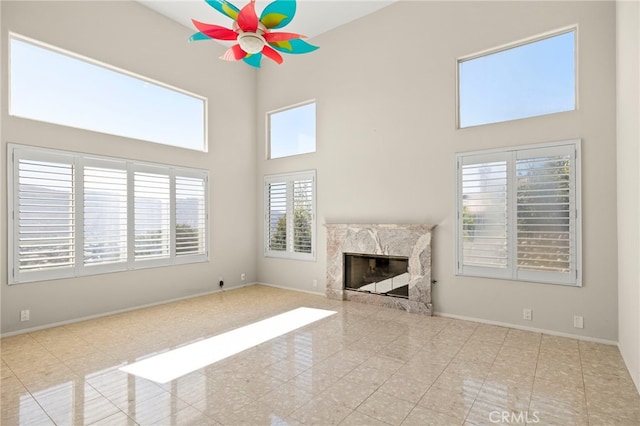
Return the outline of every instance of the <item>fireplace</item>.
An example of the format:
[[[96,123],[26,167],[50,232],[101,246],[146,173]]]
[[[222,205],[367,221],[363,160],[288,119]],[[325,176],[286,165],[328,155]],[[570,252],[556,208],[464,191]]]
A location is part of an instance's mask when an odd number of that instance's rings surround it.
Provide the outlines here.
[[[394,308],[431,315],[432,311],[431,290],[431,237],[434,226],[423,224],[327,224],[327,281],[326,294],[329,299],[346,300]],[[402,262],[406,262],[406,271],[396,274]],[[358,276],[365,277],[362,283],[357,281]],[[385,272],[379,277],[374,277],[376,272]]]
[[[408,263],[408,257],[392,256],[386,256],[366,254],[344,253],[344,281],[344,289],[391,296],[408,298],[408,286],[409,282]]]

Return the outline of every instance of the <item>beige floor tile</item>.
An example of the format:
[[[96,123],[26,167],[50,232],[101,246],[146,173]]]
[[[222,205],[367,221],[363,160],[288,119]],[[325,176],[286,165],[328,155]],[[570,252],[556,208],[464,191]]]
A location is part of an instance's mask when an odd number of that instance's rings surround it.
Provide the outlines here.
[[[575,364],[567,364],[560,362],[551,362],[545,363],[539,362],[536,367],[535,375],[536,379],[541,379],[547,381],[552,381],[561,384],[573,387],[574,388],[584,386],[583,375],[580,367]]]
[[[379,389],[381,391],[387,394],[393,395],[398,398],[406,401],[415,404],[420,400],[431,386],[431,385],[424,382],[403,376],[396,373],[387,380]]]
[[[337,405],[332,401],[327,400],[322,397],[318,397],[311,400],[292,413],[289,417],[302,422],[306,425],[337,425],[350,414],[352,410],[343,405]]]
[[[510,329],[503,327],[485,324],[480,324],[475,330],[469,339],[469,342],[474,342],[491,344],[496,345],[502,345]]]
[[[554,426],[583,426],[588,425],[588,420],[586,408],[582,405],[578,405],[574,406],[563,404],[557,401],[547,400],[540,401],[532,398],[529,409],[529,418],[531,423]]]
[[[11,369],[9,367],[4,361],[0,361],[0,381],[11,377],[15,377],[15,375]]]
[[[270,392],[260,398],[257,401],[263,402],[279,412],[286,413],[287,416],[300,407],[312,399],[312,394],[294,386],[289,383],[285,383],[277,389]]]
[[[359,412],[391,425],[400,425],[416,404],[405,401],[394,396],[380,391],[376,391],[355,410]]]
[[[512,409],[499,403],[477,399],[474,403],[465,421],[477,425],[487,426],[494,425],[525,425],[529,422],[534,422],[536,418],[529,418],[528,410],[528,405],[523,409]]]
[[[346,417],[340,424],[340,426],[388,426],[388,423],[386,423],[356,411],[354,411]]]
[[[500,380],[486,380],[481,390],[476,399],[498,406],[505,410],[513,412],[526,412],[529,406],[532,392],[533,383],[533,379],[528,380],[524,379],[504,379]]]
[[[331,401],[337,404],[345,405],[347,407],[351,409],[355,409],[374,393],[378,389],[377,385],[370,382],[364,382],[352,379],[342,379],[325,390],[321,395],[324,400]]]
[[[583,386],[573,386],[569,383],[563,383],[556,381],[549,381],[536,378],[533,385],[532,395],[532,399],[556,402],[573,406],[577,406],[584,407],[586,400],[585,391]]]
[[[504,346],[520,348],[524,347],[531,348],[535,348],[536,352],[539,348],[541,342],[542,334],[540,333],[527,331],[523,330],[509,329],[505,338],[504,343],[503,341]]]
[[[463,389],[455,389],[439,388],[434,386],[430,388],[422,399],[417,403],[422,407],[462,419],[466,417],[473,404],[478,393],[475,388],[470,391]]]
[[[501,349],[500,345],[477,340],[473,342],[470,338],[457,354],[455,359],[476,363],[481,363],[492,364]]]
[[[123,412],[119,410],[119,412],[112,415],[106,418],[100,420],[94,423],[91,423],[90,426],[137,426],[138,424],[132,419]]]
[[[428,409],[421,406],[416,406],[403,421],[402,426],[461,426],[464,420],[455,416]]]
[[[153,424],[153,426],[220,426],[222,425],[213,419],[208,417],[203,413],[189,405],[165,418],[161,419]]]

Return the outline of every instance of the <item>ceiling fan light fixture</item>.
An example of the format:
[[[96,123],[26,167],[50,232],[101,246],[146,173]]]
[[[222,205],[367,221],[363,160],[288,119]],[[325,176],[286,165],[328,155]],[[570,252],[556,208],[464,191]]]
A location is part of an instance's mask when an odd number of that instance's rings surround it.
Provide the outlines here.
[[[242,50],[249,54],[254,54],[258,53],[262,51],[266,43],[265,39],[257,33],[247,32],[240,32],[238,36],[237,40]]]
[[[285,26],[290,23],[296,13],[296,0],[275,0],[266,6],[258,18],[255,9],[255,0],[250,0],[241,10],[226,0],[204,0],[211,6],[224,15],[233,20],[232,28],[228,28],[218,25],[205,23],[192,19],[193,24],[199,30],[188,39],[192,41],[211,39],[235,42],[220,58],[229,61],[237,61],[242,60],[248,65],[259,68],[263,57],[267,57],[279,65],[284,61],[280,53],[301,54],[312,52],[318,48],[302,40],[305,36],[297,33],[274,31]]]

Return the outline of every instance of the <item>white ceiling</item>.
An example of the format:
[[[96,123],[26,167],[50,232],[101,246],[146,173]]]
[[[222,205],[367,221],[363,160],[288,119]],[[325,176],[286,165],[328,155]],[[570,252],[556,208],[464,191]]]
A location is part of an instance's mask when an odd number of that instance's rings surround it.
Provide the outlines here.
[[[305,35],[310,38],[369,14],[389,5],[398,0],[298,0],[296,14],[291,23],[290,23],[280,31],[292,32]],[[136,0],[140,3],[195,31],[190,19],[195,19],[202,22],[224,26],[230,29],[232,20],[211,7],[203,0]],[[256,0],[256,11],[259,17],[264,8],[270,1]],[[240,9],[250,0],[230,0],[231,3]]]

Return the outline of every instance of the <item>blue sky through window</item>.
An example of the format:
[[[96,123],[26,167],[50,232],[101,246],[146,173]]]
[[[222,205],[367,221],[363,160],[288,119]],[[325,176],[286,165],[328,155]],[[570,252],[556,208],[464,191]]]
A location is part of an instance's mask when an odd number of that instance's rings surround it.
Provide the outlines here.
[[[205,99],[163,86],[43,47],[12,36],[11,40],[10,99],[10,113],[15,116],[105,133],[202,151],[206,151]]]
[[[295,155],[316,152],[316,104],[313,102],[307,104],[275,112],[269,113],[269,128],[270,158],[278,158]]]
[[[576,109],[575,56],[575,30],[519,46],[459,62],[459,124],[461,128],[572,110]]]

